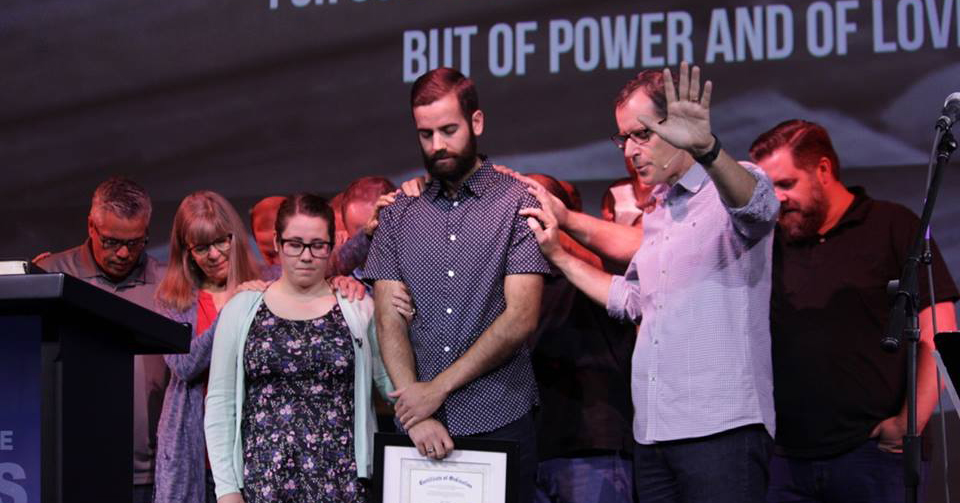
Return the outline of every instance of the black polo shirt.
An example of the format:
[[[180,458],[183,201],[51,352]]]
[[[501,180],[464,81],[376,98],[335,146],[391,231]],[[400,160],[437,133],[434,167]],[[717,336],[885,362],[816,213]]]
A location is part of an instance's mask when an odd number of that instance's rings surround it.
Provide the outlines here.
[[[866,441],[871,431],[879,422],[900,412],[906,397],[906,350],[891,354],[881,349],[880,342],[889,314],[890,300],[885,292],[888,281],[899,277],[919,223],[918,217],[908,209],[898,204],[870,199],[861,188],[852,188],[855,199],[836,226],[824,235],[800,242],[786,243],[778,229],[774,245],[771,325],[778,452],[787,456],[811,458],[836,455],[850,450]],[[956,301],[958,291],[937,247],[933,242],[933,269],[937,302]],[[926,267],[920,267],[920,308],[930,307]]]

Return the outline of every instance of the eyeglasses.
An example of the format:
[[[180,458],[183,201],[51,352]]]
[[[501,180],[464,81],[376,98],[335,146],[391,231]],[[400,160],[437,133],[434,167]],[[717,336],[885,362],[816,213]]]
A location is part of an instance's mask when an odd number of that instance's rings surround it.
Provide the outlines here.
[[[105,236],[103,234],[95,224],[92,224],[93,229],[97,234],[102,247],[107,250],[113,251],[125,247],[131,251],[141,250],[149,241],[149,237],[145,235],[145,236],[129,240],[123,240]]]
[[[650,141],[654,133],[650,128],[644,128],[639,130],[631,132],[625,135],[623,134],[613,134],[610,138],[620,150],[625,150],[627,141],[632,139],[638,146],[642,145]],[[659,124],[664,124],[668,118],[665,117],[656,122]]]
[[[291,240],[280,238],[279,242],[281,246],[281,250],[284,255],[291,257],[300,257],[305,249],[309,249],[310,255],[314,258],[326,258],[330,256],[333,242],[316,240],[309,243],[305,243],[297,238]]]
[[[649,129],[644,128],[636,131],[633,131],[625,135],[623,134],[613,134],[610,138],[619,149],[623,151],[626,147],[627,140],[633,140],[638,145],[642,145],[650,141],[654,133]]]
[[[189,248],[189,251],[194,254],[200,256],[207,256],[212,248],[216,248],[219,252],[224,253],[228,252],[231,249],[233,234],[228,234],[210,243],[195,245]]]

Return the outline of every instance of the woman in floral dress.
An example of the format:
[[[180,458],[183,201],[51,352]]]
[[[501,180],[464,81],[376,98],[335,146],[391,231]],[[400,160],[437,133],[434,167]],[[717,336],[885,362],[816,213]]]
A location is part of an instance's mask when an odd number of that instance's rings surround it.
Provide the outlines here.
[[[303,194],[287,198],[278,210],[275,242],[281,261],[282,277],[263,292],[241,292],[224,307],[215,335],[207,402],[206,435],[219,502],[367,502],[367,491],[360,479],[369,477],[372,463],[372,437],[376,421],[371,402],[372,381],[376,381],[385,397],[390,387],[380,358],[374,329],[373,304],[369,298],[353,302],[333,293],[325,277],[334,234],[332,210],[321,197]]]

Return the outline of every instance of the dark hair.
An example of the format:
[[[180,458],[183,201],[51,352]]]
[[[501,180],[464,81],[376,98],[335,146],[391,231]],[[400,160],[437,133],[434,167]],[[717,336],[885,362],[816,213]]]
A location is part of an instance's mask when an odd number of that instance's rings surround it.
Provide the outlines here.
[[[451,92],[455,93],[464,117],[469,123],[474,112],[479,110],[479,101],[477,92],[473,81],[458,71],[450,68],[442,67],[426,73],[418,78],[414,83],[411,92],[411,108],[428,105],[442,98]]]
[[[144,216],[149,220],[152,210],[151,199],[142,186],[127,178],[115,176],[99,184],[93,193],[91,207],[91,213],[97,209],[109,211],[119,217],[129,219]]]
[[[378,176],[366,176],[355,180],[349,184],[343,192],[340,208],[344,213],[348,204],[356,200],[364,201],[374,203],[380,196],[395,191],[396,187],[391,181],[384,177]]]
[[[839,160],[828,133],[825,128],[818,124],[798,119],[793,119],[782,122],[773,128],[759,136],[752,144],[749,151],[752,161],[757,162],[771,155],[775,151],[784,147],[789,148],[795,164],[797,168],[807,171],[812,171],[817,165],[821,158],[825,157],[831,162],[831,174],[839,181]]]
[[[275,227],[277,238],[279,239],[286,227],[290,219],[297,214],[301,214],[312,217],[318,217],[322,218],[327,222],[329,231],[329,240],[333,243],[335,232],[335,224],[333,211],[326,199],[318,195],[309,193],[298,193],[285,198],[283,202],[278,209],[276,218]]]
[[[615,100],[615,109],[621,108],[630,98],[636,91],[641,90],[650,98],[653,103],[655,111],[661,119],[667,117],[667,103],[662,72],[655,70],[645,70],[639,73],[620,90]]]

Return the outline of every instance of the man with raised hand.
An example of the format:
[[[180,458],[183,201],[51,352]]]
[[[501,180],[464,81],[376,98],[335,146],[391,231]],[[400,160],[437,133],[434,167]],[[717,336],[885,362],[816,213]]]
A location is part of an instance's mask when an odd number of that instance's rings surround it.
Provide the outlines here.
[[[701,94],[699,68],[681,64],[679,86],[675,86],[670,70],[642,72],[622,89],[614,105],[618,132],[611,138],[631,162],[642,182],[654,186],[655,208],[642,219],[642,243],[620,239],[621,226],[567,210],[538,186],[531,187],[544,208],[522,209],[546,256],[579,288],[598,303],[605,304],[610,315],[640,324],[632,361],[632,395],[634,407],[634,482],[639,502],[764,502],[774,425],[769,323],[772,240],[779,206],[770,181],[757,166],[738,163],[724,151],[710,124],[711,81],[705,82]],[[624,276],[611,276],[564,251],[557,240],[559,228],[598,252],[633,246],[632,260]]]

